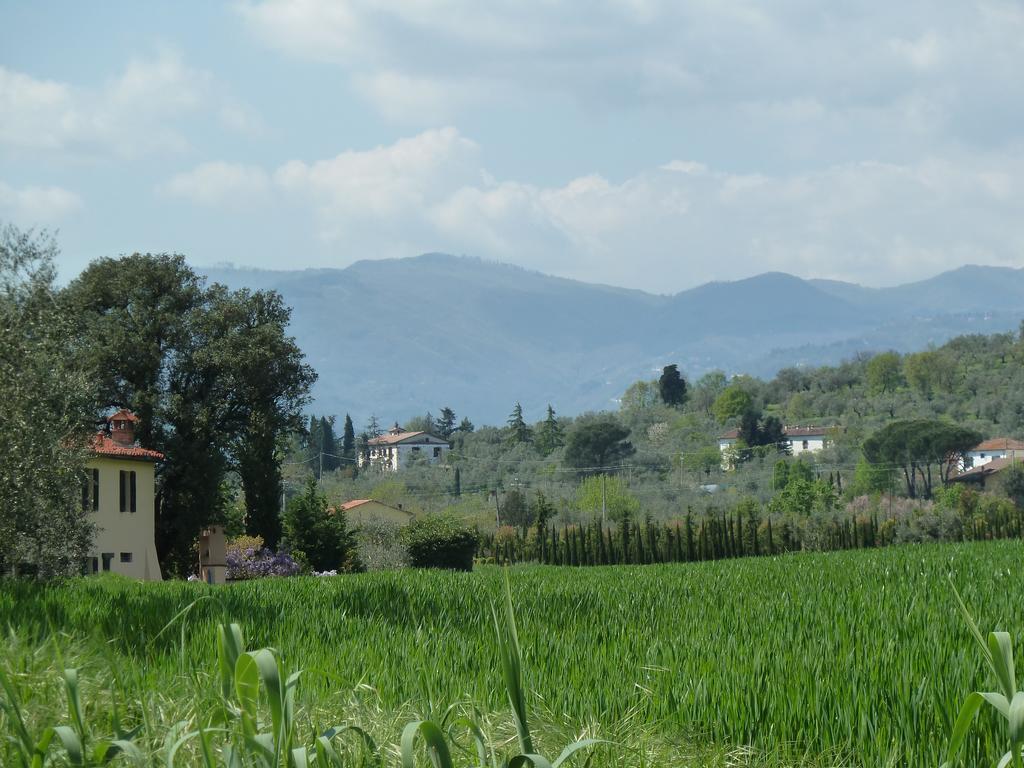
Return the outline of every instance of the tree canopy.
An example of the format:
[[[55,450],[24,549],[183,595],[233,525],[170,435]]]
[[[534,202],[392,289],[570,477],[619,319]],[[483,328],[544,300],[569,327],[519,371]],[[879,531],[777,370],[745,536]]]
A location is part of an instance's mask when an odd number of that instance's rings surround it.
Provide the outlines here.
[[[588,419],[582,419],[577,422],[567,436],[564,460],[568,466],[582,468],[606,467],[627,458],[634,453],[634,448],[627,439],[630,435],[630,430],[611,416],[598,416]]]
[[[933,486],[932,466],[937,466],[940,480],[947,483],[962,454],[980,442],[983,436],[977,431],[944,421],[932,419],[912,419],[892,422],[870,436],[863,443],[863,455],[873,464],[902,470],[908,496],[915,499],[918,495],[928,498],[932,496]]]
[[[230,469],[239,473],[245,497],[247,532],[262,536],[269,547],[276,546],[281,532],[279,514],[281,491],[279,449],[286,434],[302,429],[300,414],[316,376],[285,329],[291,312],[275,292],[230,291],[222,285],[206,286],[180,256],[137,254],[121,258],[96,260],[64,290],[61,300],[78,321],[77,336],[83,340],[83,358],[98,374],[101,403],[133,409],[141,420],[138,436],[142,444],[165,453],[166,459],[157,477],[157,549],[165,568],[181,574],[191,566],[190,546],[199,528],[223,516],[222,480]]]
[[[44,577],[67,575],[77,570],[88,551],[93,529],[80,502],[88,440],[94,435],[96,414],[92,372],[79,357],[72,316],[54,300],[56,244],[48,237],[7,226],[0,228],[0,441],[0,559],[0,576],[12,568]]]
[[[688,398],[687,383],[679,372],[677,364],[671,364],[664,367],[658,384],[661,400],[667,405],[674,407],[682,407]]]

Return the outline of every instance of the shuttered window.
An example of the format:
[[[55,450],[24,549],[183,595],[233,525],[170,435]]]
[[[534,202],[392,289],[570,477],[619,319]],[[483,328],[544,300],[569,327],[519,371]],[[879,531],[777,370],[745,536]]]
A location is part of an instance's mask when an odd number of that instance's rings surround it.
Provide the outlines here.
[[[121,512],[137,512],[137,495],[136,472],[121,470],[119,480],[119,508]]]

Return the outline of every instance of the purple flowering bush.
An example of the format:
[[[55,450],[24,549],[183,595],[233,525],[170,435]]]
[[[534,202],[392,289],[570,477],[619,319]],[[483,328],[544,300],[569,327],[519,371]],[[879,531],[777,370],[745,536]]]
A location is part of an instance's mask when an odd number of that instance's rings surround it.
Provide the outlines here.
[[[301,565],[288,553],[284,551],[274,552],[264,547],[261,537],[241,537],[228,545],[226,557],[227,575],[228,580],[243,580],[276,576],[297,576],[302,570]]]

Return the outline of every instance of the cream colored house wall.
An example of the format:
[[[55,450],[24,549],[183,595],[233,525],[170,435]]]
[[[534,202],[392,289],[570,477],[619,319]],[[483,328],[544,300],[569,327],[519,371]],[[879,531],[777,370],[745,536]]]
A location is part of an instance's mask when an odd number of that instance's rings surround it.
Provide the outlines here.
[[[792,455],[798,455],[805,452],[815,452],[822,451],[825,447],[825,436],[809,436],[807,437],[793,437],[789,438]],[[807,447],[803,447],[806,441]]]
[[[400,526],[408,524],[414,516],[409,512],[402,510],[374,501],[368,503],[359,505],[345,512],[348,524],[353,527],[361,525],[365,522],[383,520]]]
[[[143,580],[160,581],[162,577],[155,547],[155,470],[152,462],[96,456],[86,464],[89,469],[99,469],[99,510],[90,514],[98,529],[89,555],[96,558],[101,572],[103,568],[102,553],[113,553],[109,571]],[[119,493],[120,474],[122,470],[136,473],[136,512],[120,512]],[[131,553],[131,562],[121,562],[122,553]]]

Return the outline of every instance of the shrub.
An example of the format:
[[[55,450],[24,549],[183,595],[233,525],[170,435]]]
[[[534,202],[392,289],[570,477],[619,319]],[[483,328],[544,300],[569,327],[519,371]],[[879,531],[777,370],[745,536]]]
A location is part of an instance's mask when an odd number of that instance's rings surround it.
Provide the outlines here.
[[[289,547],[315,571],[326,571],[330,570],[351,571],[359,570],[355,549],[355,542],[351,532],[348,528],[345,514],[340,508],[333,510],[328,508],[327,500],[319,491],[315,480],[311,476],[304,493],[290,501],[284,519],[285,539]]]
[[[428,568],[440,568],[467,571],[471,571],[478,542],[478,534],[458,518],[448,512],[422,516],[415,520],[405,529],[403,537],[408,551],[410,563],[413,567]]]
[[[363,523],[355,532],[358,560],[366,570],[390,570],[404,567],[409,564],[408,554],[404,543],[401,529],[397,524],[382,520],[370,520]]]
[[[253,546],[242,548],[234,544],[229,546],[226,558],[226,575],[229,580],[242,580],[275,576],[291,576],[299,574],[303,568],[287,553],[281,552],[275,553],[267,549]]]

